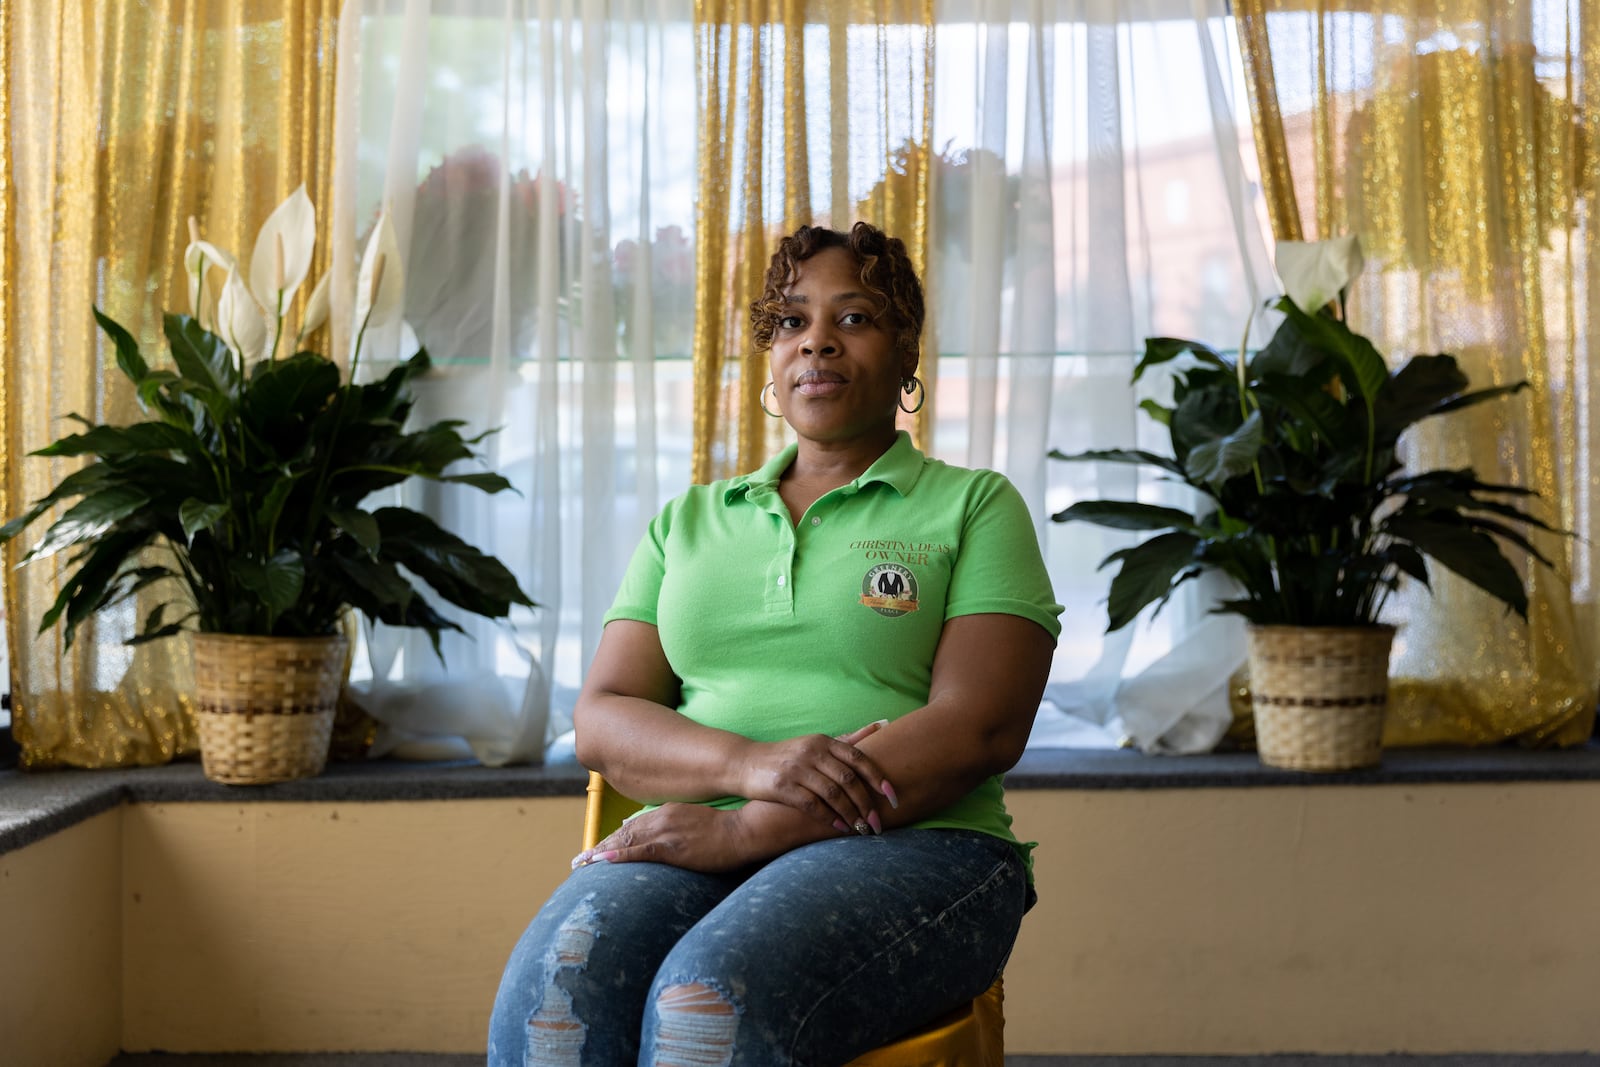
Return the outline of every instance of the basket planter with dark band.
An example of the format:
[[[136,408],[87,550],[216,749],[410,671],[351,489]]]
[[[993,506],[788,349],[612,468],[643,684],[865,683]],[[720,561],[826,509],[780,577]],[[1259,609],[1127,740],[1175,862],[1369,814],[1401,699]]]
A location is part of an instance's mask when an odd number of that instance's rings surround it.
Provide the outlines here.
[[[210,780],[237,785],[264,784],[316,776],[325,766],[338,698],[344,680],[348,642],[343,635],[309,638],[287,638],[195,633],[193,637],[196,709],[204,773]]]
[[[1251,698],[1259,757],[1264,764],[1294,770],[1335,771],[1374,766],[1379,764],[1388,689],[1389,656],[1395,630],[1393,626],[1320,627],[1253,624],[1247,628]]]

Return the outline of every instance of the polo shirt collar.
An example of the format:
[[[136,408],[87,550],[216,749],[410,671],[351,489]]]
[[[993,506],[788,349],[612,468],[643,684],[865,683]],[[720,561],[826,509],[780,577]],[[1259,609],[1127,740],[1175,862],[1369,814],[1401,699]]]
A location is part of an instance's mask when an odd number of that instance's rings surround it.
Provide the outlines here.
[[[924,456],[912,443],[909,433],[900,429],[893,445],[851,484],[858,489],[874,482],[881,482],[893,488],[902,496],[909,494],[924,468]],[[792,463],[797,453],[797,444],[790,444],[756,471],[731,479],[723,495],[725,505],[754,488],[776,489],[781,475]]]

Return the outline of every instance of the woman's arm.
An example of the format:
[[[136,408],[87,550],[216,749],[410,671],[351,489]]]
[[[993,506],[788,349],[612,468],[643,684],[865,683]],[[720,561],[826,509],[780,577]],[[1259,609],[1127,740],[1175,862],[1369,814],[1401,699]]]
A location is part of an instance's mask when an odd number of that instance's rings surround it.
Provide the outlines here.
[[[664,653],[655,625],[619,618],[606,626],[574,711],[576,756],[583,765],[601,772],[625,795],[644,802],[700,801],[732,796],[764,800],[786,807],[832,833],[836,820],[847,826],[864,819],[877,820],[873,804],[887,784],[883,774],[871,758],[847,740],[814,734],[774,743],[755,742],[734,733],[697,724],[677,711],[681,686]]]
[[[933,816],[976,788],[984,779],[1012,768],[1023,751],[1047,679],[1054,646],[1053,637],[1034,621],[1006,614],[979,614],[954,618],[945,623],[934,659],[929,702],[858,742],[898,786],[898,807],[879,801],[876,810],[885,828],[906,825]],[[698,870],[727,870],[762,861],[839,832],[784,805],[757,800],[732,813],[673,804],[635,819],[579,859],[662,862]]]

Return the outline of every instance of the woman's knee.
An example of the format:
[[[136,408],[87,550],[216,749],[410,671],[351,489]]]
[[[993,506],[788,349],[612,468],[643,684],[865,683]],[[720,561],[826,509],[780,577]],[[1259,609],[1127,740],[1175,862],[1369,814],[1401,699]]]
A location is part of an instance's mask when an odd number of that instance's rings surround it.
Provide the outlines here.
[[[585,986],[594,980],[590,959],[601,934],[601,917],[591,893],[555,916],[548,909],[533,922],[518,943],[504,974],[491,1021],[491,1062],[525,1064],[577,1064],[586,1040],[586,1028],[577,1006],[585,1001]]]
[[[581,869],[559,888],[522,935],[506,967],[491,1023],[492,1063],[541,1064],[580,1063],[607,1063],[632,1063],[647,994],[661,962],[690,925],[726,895],[729,887],[716,878],[652,865],[601,865]]]
[[[664,1067],[695,1065],[728,1065],[732,1060],[742,1011],[732,996],[710,980],[676,982],[659,986],[653,995],[647,1029],[653,1040],[652,1063]]]

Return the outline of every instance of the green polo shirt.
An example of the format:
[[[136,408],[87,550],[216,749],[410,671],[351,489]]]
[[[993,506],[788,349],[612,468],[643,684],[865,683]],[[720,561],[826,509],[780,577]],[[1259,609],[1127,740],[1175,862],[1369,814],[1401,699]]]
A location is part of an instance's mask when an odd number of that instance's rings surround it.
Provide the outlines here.
[[[1033,620],[1057,637],[1059,612],[1027,507],[1014,487],[999,473],[954,467],[919,453],[903,430],[892,447],[861,476],[815,501],[796,526],[778,492],[779,478],[796,456],[793,444],[754,473],[688,489],[655,517],[631,562],[606,620],[631,619],[656,625],[668,661],[682,684],[680,712],[694,721],[766,742],[812,733],[843,734],[878,719],[896,719],[927,703],[935,651],[946,619],[972,614],[1001,612]],[[920,826],[980,830],[1014,842],[998,775]],[[731,807],[744,801],[731,797],[716,804]]]

